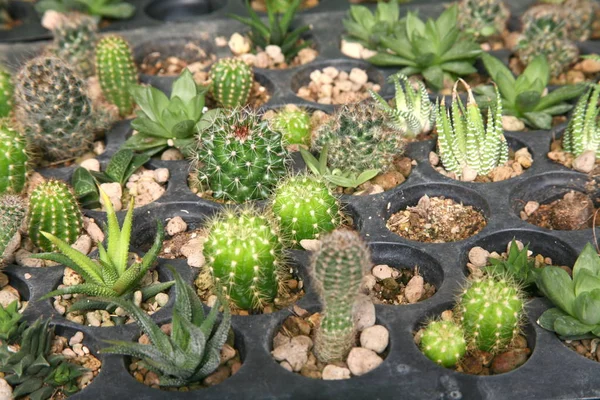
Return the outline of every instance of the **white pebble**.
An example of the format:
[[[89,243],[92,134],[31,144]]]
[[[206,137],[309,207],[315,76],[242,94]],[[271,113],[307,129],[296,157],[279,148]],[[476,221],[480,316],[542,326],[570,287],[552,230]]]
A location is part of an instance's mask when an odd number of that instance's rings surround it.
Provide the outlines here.
[[[377,353],[382,353],[387,347],[389,343],[389,332],[384,326],[380,325],[375,325],[370,327],[363,330],[360,336],[360,342],[362,347],[376,352]]]

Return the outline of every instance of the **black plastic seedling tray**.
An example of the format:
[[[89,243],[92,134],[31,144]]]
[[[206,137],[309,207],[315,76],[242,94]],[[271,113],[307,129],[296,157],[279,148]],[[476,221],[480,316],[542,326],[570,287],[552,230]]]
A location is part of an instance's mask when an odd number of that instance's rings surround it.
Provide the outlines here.
[[[376,305],[377,321],[390,331],[389,355],[380,366],[366,375],[340,381],[313,380],[284,370],[271,358],[272,338],[291,311],[283,310],[267,315],[233,316],[232,324],[243,365],[237,373],[217,386],[190,392],[167,392],[154,389],[136,381],[128,371],[126,357],[101,355],[102,370],[90,385],[72,398],[77,399],[272,399],[565,399],[600,398],[600,365],[569,350],[554,333],[543,330],[534,322],[550,304],[544,298],[535,298],[528,304],[525,331],[533,354],[525,364],[511,372],[494,376],[471,376],[438,366],[424,356],[414,343],[413,332],[426,320],[452,307],[467,274],[468,251],[474,246],[481,246],[490,251],[502,251],[513,237],[531,245],[529,249],[552,259],[557,264],[571,266],[586,242],[594,240],[592,229],[577,231],[549,231],[521,220],[519,213],[527,201],[548,202],[571,190],[584,191],[588,177],[550,161],[547,156],[552,138],[562,130],[558,128],[552,131],[506,132],[510,145],[515,149],[527,146],[534,159],[533,166],[518,177],[498,183],[464,183],[442,176],[429,164],[428,155],[435,147],[434,141],[410,143],[406,153],[418,163],[405,183],[384,193],[367,196],[342,196],[357,229],[370,244],[374,263],[410,268],[417,264],[426,280],[436,285],[437,293],[431,298],[416,304],[399,306]],[[362,61],[349,59],[340,53],[341,20],[349,5],[344,1],[321,0],[320,6],[297,15],[299,22],[312,24],[312,35],[321,54],[313,63],[286,71],[255,70],[257,78],[270,90],[272,97],[265,109],[290,103],[331,112],[333,107],[304,101],[295,95],[295,89],[307,82],[311,71],[331,65],[348,70],[355,66],[367,69],[371,79],[382,85],[382,94],[390,96],[393,90],[385,81],[394,69],[378,69]],[[415,204],[425,194],[432,196],[442,195],[475,207],[485,214],[487,225],[480,233],[463,241],[443,244],[427,244],[406,240],[389,231],[384,224],[393,212]],[[137,55],[152,49],[152,44],[166,41],[186,43],[190,38],[200,41],[244,31],[242,25],[225,18],[228,12],[245,13],[241,0],[203,0],[199,3],[224,4],[221,8],[193,22],[165,23],[153,20],[145,14],[149,0],[142,0],[134,19],[124,24],[121,34],[129,40]],[[152,161],[147,166],[152,168],[165,167],[171,171],[166,193],[155,202],[135,210],[133,249],[144,249],[153,238],[156,219],[166,220],[180,215],[193,229],[220,209],[221,205],[198,198],[187,186],[189,166],[186,161]],[[96,354],[104,339],[133,340],[141,333],[135,324],[106,328],[87,327],[70,322],[55,312],[50,300],[38,301],[40,297],[57,286],[62,278],[63,266],[40,269],[8,266],[5,270],[14,286],[30,301],[24,313],[28,319],[50,315],[61,333],[84,332],[86,343]],[[20,63],[40,52],[48,42],[0,44],[0,60],[16,71]],[[292,251],[293,265],[304,281],[306,295],[296,304],[311,311],[318,311],[320,307],[307,273],[309,255],[303,251]],[[129,121],[121,121],[107,135],[107,151],[98,158],[104,165],[131,132]],[[187,266],[186,260],[160,260],[158,268],[163,277],[169,278],[168,265],[175,267],[190,284],[198,271]],[[438,15],[445,6],[434,0],[402,5],[402,9],[419,9],[421,15]],[[142,80],[168,91],[174,78],[142,76]],[[69,180],[74,167],[42,170],[41,174]],[[153,317],[159,324],[168,322],[172,300]],[[509,1],[514,16],[518,16],[533,1]],[[104,212],[86,211],[87,215],[103,222]],[[590,51],[600,51],[598,43],[588,42],[581,45]],[[194,3],[190,0],[168,2],[169,7]],[[218,56],[228,56],[228,49],[212,47]],[[13,40],[30,40],[24,36]]]

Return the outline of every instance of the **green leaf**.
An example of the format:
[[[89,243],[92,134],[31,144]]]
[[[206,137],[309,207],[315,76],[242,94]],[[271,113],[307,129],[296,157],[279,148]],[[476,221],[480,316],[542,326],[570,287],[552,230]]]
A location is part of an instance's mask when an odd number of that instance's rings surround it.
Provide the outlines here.
[[[131,4],[126,3],[122,3],[117,5],[109,5],[91,9],[90,12],[92,15],[96,15],[104,17],[119,19],[127,19],[133,16],[135,12],[135,7]]]
[[[541,98],[541,94],[539,92],[531,91],[527,91],[518,94],[515,100],[515,104],[518,109],[525,113],[535,109]]]
[[[422,71],[423,76],[426,81],[432,88],[437,90],[441,90],[443,86],[443,80],[444,76],[443,71],[441,67],[437,65],[431,66]]]
[[[596,327],[592,325],[587,325],[579,321],[575,318],[568,315],[558,317],[555,321],[554,326],[554,330],[561,336],[567,336],[565,337],[583,335],[592,331]]]
[[[446,36],[453,28],[457,26],[458,8],[456,4],[449,7],[440,15],[436,21],[437,28],[441,36],[442,37]]]
[[[124,178],[129,165],[133,158],[133,153],[131,150],[127,150],[123,149],[114,154],[109,163],[106,169],[106,173],[113,181],[121,184],[122,186],[124,183]]]
[[[578,296],[584,292],[588,292],[600,287],[600,278],[596,276],[589,270],[583,268],[577,275],[575,279],[574,277],[575,296]]]
[[[445,71],[455,74],[459,76],[463,76],[471,74],[477,72],[476,68],[470,62],[464,61],[454,61],[452,62],[448,62],[441,64],[441,68]]]
[[[306,150],[302,148],[300,148],[300,152],[303,159],[309,169],[310,169],[313,174],[317,176],[321,176],[321,172],[319,168],[319,163],[317,159],[309,152]]]
[[[146,86],[134,85],[136,86],[131,86],[129,90],[135,101],[141,109],[148,117],[152,121],[159,123],[159,117],[164,109],[168,108],[169,100],[163,92],[150,86]]]
[[[546,109],[561,102],[570,100],[582,95],[586,87],[583,85],[577,84],[579,85],[564,85],[542,97],[535,110],[538,111]]]
[[[172,90],[171,99],[176,97],[180,99],[185,103],[190,102],[197,94],[197,88],[191,72],[186,67],[178,78],[174,82],[172,86]]]
[[[552,116],[543,112],[528,112],[524,114],[525,121],[528,125],[537,129],[542,129],[547,130],[551,128],[552,120]]]
[[[171,133],[159,122],[153,121],[145,116],[139,116],[131,122],[131,126],[134,130],[138,131],[138,134],[134,135],[127,140],[131,140],[134,138],[139,137],[141,138],[146,136],[146,135],[154,137],[167,138],[171,138]]]
[[[99,199],[99,195],[96,182],[94,178],[88,170],[82,167],[80,167],[75,170],[71,179],[71,184],[79,202],[82,207],[90,209],[100,207]]]
[[[370,170],[366,170],[359,174],[355,181],[356,184],[357,182],[357,186],[362,184],[374,178],[380,172],[379,169],[368,169]]]
[[[561,268],[552,266],[548,266],[543,268],[537,278],[538,287],[547,298],[556,306],[570,315],[574,315],[574,311],[573,308],[575,299],[573,282],[566,271]]]
[[[590,271],[594,276],[600,277],[600,258],[596,252],[592,244],[588,242],[578,257],[574,265],[573,270],[573,275],[575,282],[578,278],[578,274],[583,270],[586,269]]]
[[[192,120],[183,120],[174,125],[171,130],[173,137],[181,139],[188,138],[192,138],[194,135],[194,129],[196,122]]]
[[[569,315],[558,308],[552,308],[547,310],[541,315],[537,321],[538,325],[539,325],[544,329],[551,331],[555,331],[554,326],[555,321],[560,317],[567,316]]]
[[[597,288],[591,291],[586,291],[578,295],[575,300],[574,305],[575,316],[583,323],[589,325],[596,325],[600,323],[600,287],[597,286]]]
[[[412,60],[398,56],[386,53],[378,53],[370,58],[369,57],[367,61],[377,66],[387,67],[398,66],[417,66],[417,64]]]

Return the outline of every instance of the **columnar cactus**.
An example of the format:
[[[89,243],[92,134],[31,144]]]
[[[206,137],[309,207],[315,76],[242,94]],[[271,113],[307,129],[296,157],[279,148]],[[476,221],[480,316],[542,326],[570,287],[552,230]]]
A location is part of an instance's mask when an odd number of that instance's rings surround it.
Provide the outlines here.
[[[19,133],[12,129],[7,119],[0,119],[0,193],[9,192],[18,193],[22,191],[26,181],[28,172],[28,158],[26,140]]]
[[[458,22],[461,29],[474,35],[477,39],[481,40],[491,36],[501,34],[506,28],[506,24],[510,16],[510,12],[508,8],[502,0],[461,0],[458,4],[459,9],[458,16]]]
[[[85,83],[61,60],[55,57],[37,57],[25,64],[15,79],[16,84],[15,97],[15,115],[31,145],[36,147],[49,161],[66,159],[79,156],[89,150],[94,138],[95,123],[91,100],[86,94]]]
[[[295,144],[310,145],[311,133],[311,116],[308,111],[301,109],[294,109],[284,108],[276,112],[276,113],[270,120],[272,129],[282,134],[286,143],[291,144]]]
[[[209,72],[209,77],[211,82],[210,91],[213,98],[220,106],[227,107],[237,107],[246,105],[248,101],[254,78],[254,74],[251,67],[243,61],[238,59],[228,58],[230,59],[221,59],[214,63]]]
[[[117,106],[122,117],[130,114],[135,104],[133,97],[130,93],[129,89],[138,82],[137,68],[134,61],[131,49],[126,40],[119,36],[113,35],[105,37],[99,41],[96,47],[96,69],[102,91],[107,100]]]
[[[94,74],[94,48],[96,40],[97,30],[97,20],[90,16],[81,13],[73,12],[74,13],[58,14],[58,21],[54,25],[52,30],[53,38],[52,52],[64,61],[84,77],[88,77]]]
[[[600,85],[594,85],[594,87],[589,89],[587,93],[580,97],[566,129],[563,135],[563,141],[562,145],[564,150],[576,156],[580,155],[586,151],[594,151],[597,157],[600,156],[600,128],[597,121],[599,112],[598,103],[600,92]]]
[[[494,353],[506,347],[512,340],[515,335],[519,333],[524,305],[521,289],[515,284],[505,279],[501,279],[490,276],[486,276],[485,278],[471,282],[461,295],[458,306],[458,310],[469,344],[481,350]]]
[[[14,87],[11,75],[0,66],[0,118],[7,117],[10,113],[13,107],[13,97]]]
[[[360,173],[369,169],[387,170],[395,156],[403,153],[401,133],[372,100],[343,106],[337,110],[330,120],[319,127],[313,138],[313,149],[319,152],[327,145],[328,151],[327,164],[333,169],[339,169],[346,172]]]
[[[322,238],[320,248],[313,256],[311,264],[311,271],[314,287],[321,300],[323,311],[320,325],[316,333],[314,350],[316,355],[324,363],[343,359],[355,344],[355,328],[352,311],[354,303],[359,292],[361,280],[372,266],[370,254],[367,246],[356,232],[347,230],[336,230]]]
[[[441,321],[433,321],[429,323],[423,332],[420,344],[421,349],[426,356],[433,361],[445,367],[451,367],[456,365],[466,352],[466,343],[464,330],[461,326],[453,321]]]
[[[19,196],[7,194],[0,196],[0,267],[4,264],[6,255],[5,252],[9,244],[23,223],[27,213],[27,207],[25,201]]]
[[[273,188],[286,173],[287,153],[282,142],[281,134],[271,131],[268,121],[263,121],[255,112],[240,109],[222,110],[205,114],[199,124],[206,127],[199,134],[196,154],[197,166],[197,176],[200,182],[207,185],[215,198],[243,202],[250,200],[267,198]]]
[[[290,177],[278,185],[274,192],[272,203],[272,209],[281,227],[284,237],[296,246],[303,239],[316,239],[323,233],[329,232],[336,228],[342,222],[339,213],[340,207],[338,201],[332,194],[325,183],[313,177],[304,175]]]
[[[249,310],[260,309],[267,304],[272,303],[277,295],[282,280],[285,274],[282,241],[276,225],[268,215],[260,213],[251,207],[238,211],[227,210],[216,216],[207,226],[209,235],[203,249],[209,271],[216,290],[222,290],[233,305],[241,309]]]
[[[71,190],[66,183],[56,180],[49,180],[38,185],[30,195],[28,219],[28,230],[29,236],[33,243],[44,251],[56,251],[57,247],[50,242],[41,232],[47,232],[70,244],[74,243],[78,238],[83,225],[83,217],[75,197]]]

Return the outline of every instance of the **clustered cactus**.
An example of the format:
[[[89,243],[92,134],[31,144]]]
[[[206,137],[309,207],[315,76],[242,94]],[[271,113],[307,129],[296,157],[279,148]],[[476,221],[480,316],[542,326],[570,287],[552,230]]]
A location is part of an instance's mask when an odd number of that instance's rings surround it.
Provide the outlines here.
[[[94,46],[96,41],[97,29],[97,19],[84,14],[73,12],[74,13],[58,14],[58,21],[53,27],[52,31],[53,37],[53,45],[50,51],[68,64],[84,78],[88,77],[94,74]]]
[[[358,294],[362,279],[372,266],[369,249],[357,233],[353,231],[340,229],[332,232],[322,238],[320,249],[314,253],[311,263],[311,272],[314,286],[323,307],[322,319],[316,333],[314,349],[316,356],[324,363],[342,360],[355,344],[355,337],[356,331],[352,311],[355,300]]]
[[[26,182],[28,171],[28,163],[29,157],[27,153],[27,144],[24,138],[12,128],[7,119],[0,119],[0,193],[10,192],[15,193],[20,193],[23,189]]]
[[[466,344],[465,333],[461,325],[451,320],[441,320],[439,321],[433,321],[428,324],[421,337],[420,345],[423,352],[429,359],[445,367],[451,367],[457,364],[466,352]]]
[[[13,108],[13,98],[14,86],[12,82],[12,75],[1,66],[0,67],[0,118],[8,117]]]
[[[598,105],[598,101],[600,93],[600,85],[595,84],[594,87],[589,89],[585,95],[581,96],[570,119],[567,127],[564,132],[562,146],[565,151],[571,153],[577,157],[586,151],[593,151],[598,157],[600,154],[600,128],[597,121],[599,112]]]
[[[251,67],[243,61],[238,59],[228,58],[230,59],[219,59],[211,68],[209,74],[209,78],[211,82],[210,88],[210,92],[215,101],[221,106],[232,108],[246,105],[249,99],[250,93],[254,79],[254,74]]]
[[[542,4],[536,5],[528,9],[522,16],[522,21],[525,28],[532,24],[538,23],[537,19],[545,19],[548,21],[560,26],[564,31],[565,36],[570,40],[575,41],[585,41],[592,35],[592,24],[595,11],[595,6],[593,1],[589,0],[567,0],[556,4]]]
[[[95,52],[96,56],[96,70],[102,91],[107,100],[118,107],[121,116],[126,116],[130,114],[135,104],[130,89],[138,82],[137,68],[135,64],[130,46],[125,39],[119,36],[112,35],[105,37],[97,43]]]
[[[458,4],[458,23],[461,29],[471,34],[480,41],[492,36],[501,34],[506,28],[506,24],[510,16],[510,12],[508,8],[502,0],[461,0]]]
[[[5,262],[5,252],[8,246],[11,242],[23,223],[27,214],[27,206],[24,200],[20,196],[5,194],[0,196],[0,267],[2,267]]]
[[[293,144],[310,145],[311,137],[311,116],[309,112],[303,109],[297,109],[283,108],[275,113],[275,115],[270,119],[271,127],[274,131],[280,132],[283,136],[284,141],[289,144]]]

